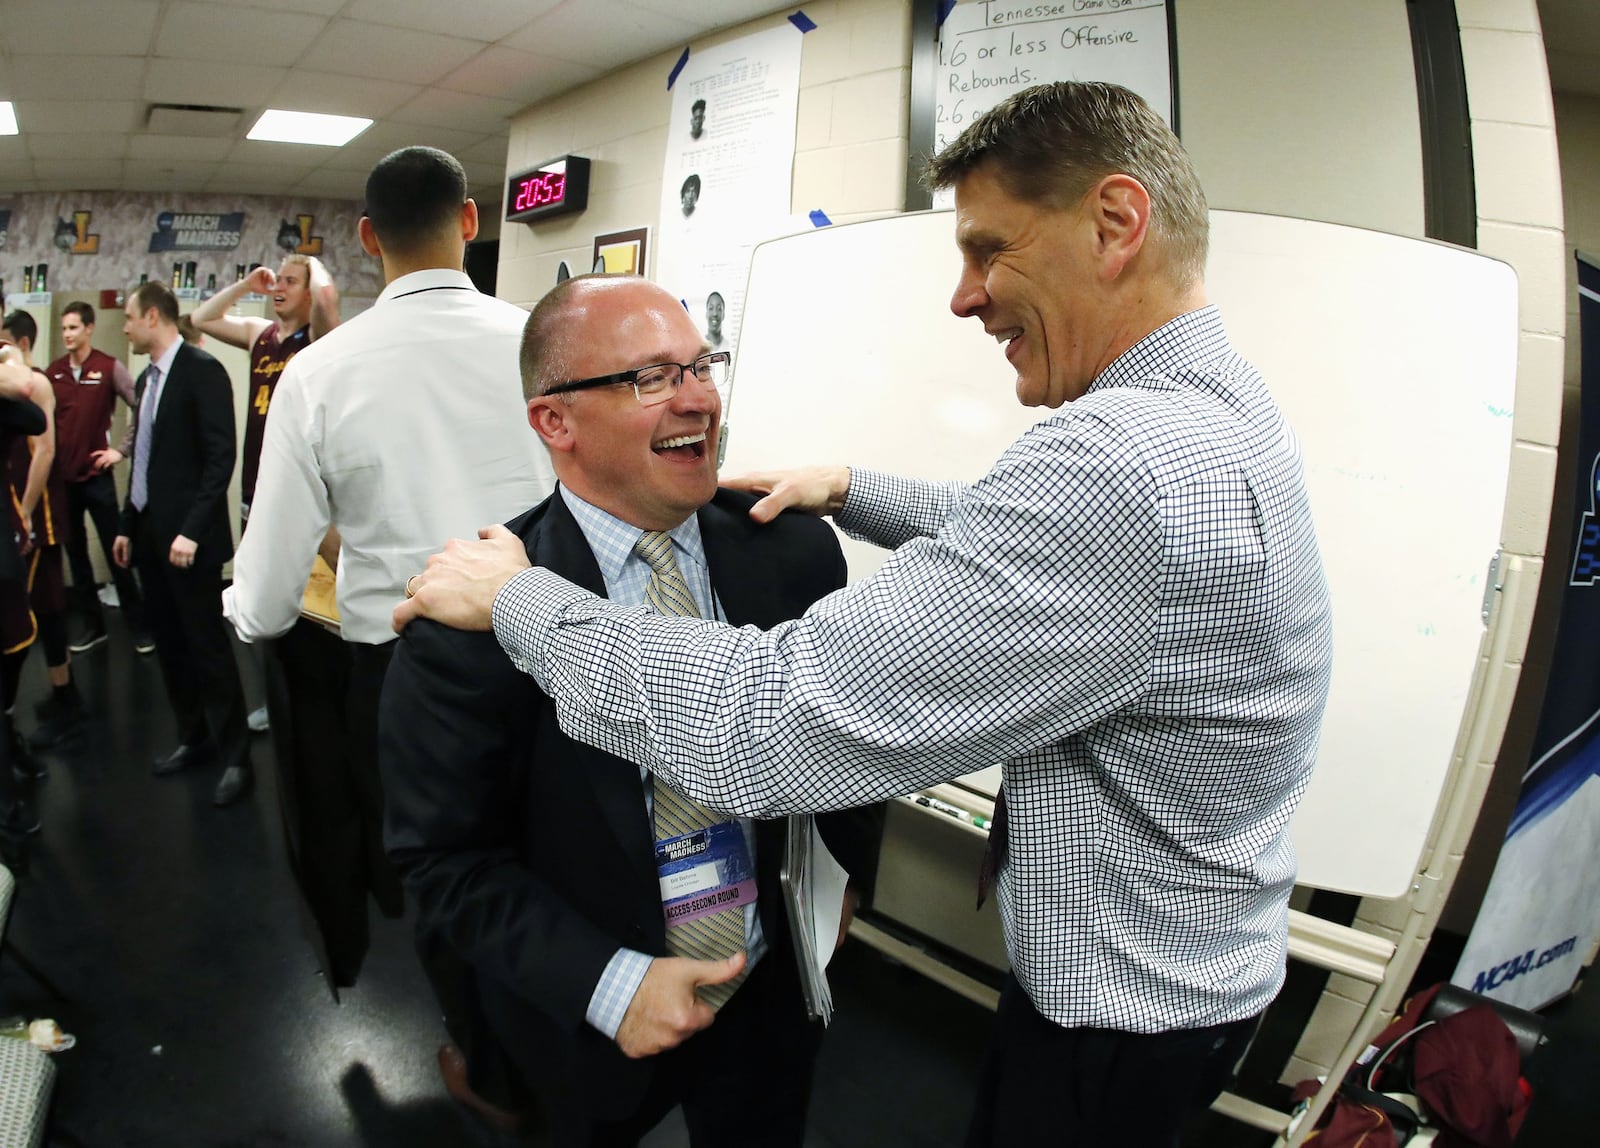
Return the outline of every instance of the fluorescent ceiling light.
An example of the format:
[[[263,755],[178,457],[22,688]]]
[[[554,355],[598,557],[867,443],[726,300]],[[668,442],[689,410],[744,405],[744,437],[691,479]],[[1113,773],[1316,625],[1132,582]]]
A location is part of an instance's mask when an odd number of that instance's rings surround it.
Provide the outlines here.
[[[13,104],[9,101],[0,101],[0,135],[18,135],[19,131]]]
[[[372,119],[315,113],[266,109],[247,134],[247,139],[332,146],[341,146],[372,125]]]

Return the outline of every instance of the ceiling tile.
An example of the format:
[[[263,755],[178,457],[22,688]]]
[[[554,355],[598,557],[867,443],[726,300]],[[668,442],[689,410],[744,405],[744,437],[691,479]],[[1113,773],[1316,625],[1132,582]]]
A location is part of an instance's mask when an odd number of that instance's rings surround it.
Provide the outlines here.
[[[29,152],[36,159],[108,159],[119,160],[125,157],[129,137],[122,133],[89,132],[66,134],[45,134],[25,137]]]
[[[504,180],[506,173],[506,167],[503,159],[498,163],[464,163],[463,166],[470,184],[497,184]]]
[[[310,197],[325,197],[358,200],[364,199],[365,181],[363,177],[354,173],[319,171],[303,178],[290,189],[292,194]]]
[[[362,154],[372,154],[372,162],[400,148],[410,146],[425,146],[438,148],[460,157],[460,150],[484,138],[483,131],[390,122],[376,123],[343,150],[348,154],[358,145]]]
[[[320,172],[335,172],[359,175],[362,181],[377,163],[394,149],[381,149],[357,148],[350,144],[331,154],[328,159],[313,170]]]
[[[128,190],[161,191],[178,191],[199,187],[215,175],[219,167],[217,163],[185,163],[180,165],[156,160],[129,160],[124,163],[123,187]]]
[[[34,175],[41,183],[63,181],[68,181],[75,190],[114,189],[120,185],[123,165],[121,159],[105,161],[90,159],[42,159],[34,161]]]
[[[8,45],[25,45],[26,51],[0,49],[0,93],[14,100],[23,136],[0,142],[0,191],[42,188],[85,189],[116,186],[173,192],[213,188],[231,194],[296,192],[358,198],[370,167],[395,148],[417,143],[441,148],[459,157],[486,215],[498,209],[508,146],[508,120],[524,107],[632,61],[670,49],[704,32],[780,10],[766,0],[471,0],[0,0],[0,25]],[[251,118],[262,105],[372,117],[379,122],[343,149],[147,133],[149,102],[242,106]],[[1540,0],[1575,12],[1589,0]]]
[[[504,168],[509,150],[509,135],[495,135],[485,139],[478,143],[453,153],[461,162],[494,163]]]
[[[525,106],[519,101],[505,100],[429,88],[390,117],[399,123],[413,123],[473,130],[486,133],[497,133],[507,129],[509,119]]]
[[[459,6],[431,0],[352,0],[340,14],[353,19],[448,35],[466,36],[486,42],[498,41],[559,4],[562,0],[472,0],[469,21],[462,21],[463,12]]]
[[[794,4],[776,6],[769,0],[698,0],[692,5],[686,5],[680,0],[625,0],[625,6],[649,11],[654,13],[691,19],[703,29],[714,30],[753,20],[765,15],[794,8]]]
[[[303,176],[322,164],[333,149],[316,145],[250,140],[236,142],[226,157],[233,166],[282,166]]]
[[[129,137],[128,154],[129,160],[189,163],[214,162],[224,160],[237,142],[231,138],[141,134]]]
[[[478,53],[483,45],[473,40],[341,19],[332,22],[299,62],[306,68],[383,79],[398,77],[424,84],[431,83],[464,63]]]
[[[10,96],[14,101],[37,100],[108,100],[123,99],[141,90],[146,63],[143,58],[109,57],[96,60],[91,67],[76,56],[41,54],[15,57],[11,60]]]
[[[204,190],[237,194],[266,195],[284,194],[292,185],[308,173],[301,171],[287,171],[274,168],[245,168],[235,164],[219,165],[218,173],[204,183]]]
[[[423,91],[418,85],[297,68],[290,71],[265,103],[278,108],[378,119],[389,114]]]
[[[318,15],[239,7],[221,7],[181,0],[168,8],[156,37],[156,55],[204,61],[241,61],[255,64],[286,66],[296,63],[330,22]]]
[[[144,102],[127,101],[68,100],[19,101],[15,107],[22,133],[47,132],[135,131],[143,127],[145,108]]]
[[[338,12],[345,4],[347,0],[271,0],[271,4],[278,9],[312,13],[330,16]],[[207,0],[211,3],[228,7],[263,7],[263,0]]]
[[[76,0],[72,4],[57,0],[9,0],[4,6],[4,34],[9,50],[16,52],[10,45],[21,45],[23,53],[35,46],[70,51],[75,56],[143,56],[150,48],[160,5],[154,0]]]
[[[0,179],[0,196],[11,194],[16,194],[46,190],[30,177],[24,179],[20,173],[14,178],[8,174],[7,178]]]
[[[142,88],[145,98],[154,102],[252,108],[267,105],[270,96],[289,72],[286,68],[234,62],[210,62],[190,60],[151,59]]]
[[[498,46],[490,46],[473,59],[438,82],[438,86],[446,89],[519,101],[526,106],[601,75],[599,68]]]
[[[602,72],[690,41],[703,27],[680,17],[613,4],[592,7],[566,4],[505,41],[506,46],[590,64]],[[682,5],[672,10],[682,12]]]

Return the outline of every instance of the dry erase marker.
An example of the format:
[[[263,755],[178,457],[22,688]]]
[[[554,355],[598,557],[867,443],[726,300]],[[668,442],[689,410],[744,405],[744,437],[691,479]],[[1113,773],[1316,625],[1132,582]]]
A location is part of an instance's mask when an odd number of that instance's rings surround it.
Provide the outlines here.
[[[981,828],[988,828],[988,822],[960,808],[940,800],[923,795],[918,795],[915,799],[917,803],[935,811],[942,813]]]

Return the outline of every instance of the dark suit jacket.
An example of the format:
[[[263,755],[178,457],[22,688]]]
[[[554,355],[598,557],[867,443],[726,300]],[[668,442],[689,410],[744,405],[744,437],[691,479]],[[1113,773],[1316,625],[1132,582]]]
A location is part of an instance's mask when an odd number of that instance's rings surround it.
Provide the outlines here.
[[[509,662],[492,633],[463,633],[420,620],[408,627],[389,669],[380,718],[380,754],[386,797],[386,846],[419,904],[418,935],[434,929],[474,968],[484,1009],[521,1065],[549,1065],[548,1077],[566,1079],[617,1118],[628,1113],[648,1083],[651,1060],[627,1060],[611,1041],[585,1023],[585,1011],[605,966],[619,947],[664,955],[665,935],[649,820],[638,766],[567,738],[559,729],[552,701]],[[808,516],[788,515],[763,528],[747,517],[752,498],[725,490],[698,513],[713,585],[730,622],[771,628],[844,583],[844,558],[829,527]],[[525,541],[529,559],[603,595],[604,580],[582,533],[558,494],[507,525]],[[770,960],[795,965],[779,884],[785,823],[756,823],[758,906]],[[817,817],[828,846],[859,887],[871,888],[884,809],[874,806]]]
[[[233,553],[233,541],[227,505],[227,492],[237,454],[234,403],[231,383],[223,365],[208,353],[185,343],[179,347],[169,376],[162,383],[147,474],[148,502],[142,513],[134,509],[130,495],[123,508],[120,528],[138,547],[141,537],[158,540],[165,548],[179,534],[197,542],[196,565],[223,565]],[[140,409],[136,406],[133,417],[134,459],[144,430],[139,424]],[[149,372],[142,372],[136,383],[136,397],[141,407]]]

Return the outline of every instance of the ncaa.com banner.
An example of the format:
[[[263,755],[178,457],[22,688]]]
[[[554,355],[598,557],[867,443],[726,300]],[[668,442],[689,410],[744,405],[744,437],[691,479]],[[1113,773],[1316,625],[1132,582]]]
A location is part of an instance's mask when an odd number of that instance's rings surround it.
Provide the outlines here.
[[[1565,564],[1568,574],[1551,670],[1529,768],[1484,902],[1452,980],[1457,985],[1522,1008],[1535,1009],[1569,992],[1600,928],[1600,883],[1592,876],[1600,853],[1600,661],[1595,644],[1600,631],[1600,388],[1600,263],[1577,255],[1580,302],[1581,418],[1578,439],[1580,488],[1573,509],[1573,538],[1570,554],[1547,554],[1547,562]]]

